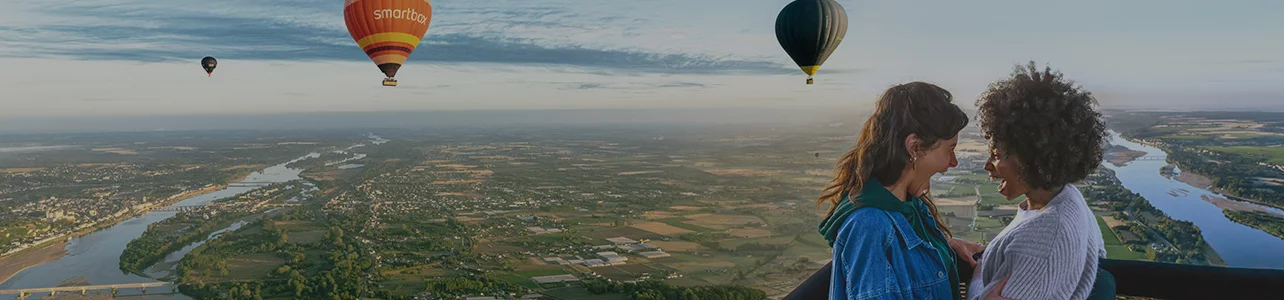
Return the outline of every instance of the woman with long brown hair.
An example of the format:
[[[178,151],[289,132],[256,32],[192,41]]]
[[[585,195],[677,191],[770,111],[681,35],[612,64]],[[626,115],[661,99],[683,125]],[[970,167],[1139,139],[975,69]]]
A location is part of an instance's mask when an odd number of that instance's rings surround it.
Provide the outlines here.
[[[857,144],[838,161],[835,177],[824,190],[817,204],[831,204],[830,210],[818,229],[833,248],[830,299],[959,299],[959,277],[956,270],[956,247],[967,257],[980,246],[953,239],[947,226],[939,222],[941,217],[929,195],[930,177],[958,165],[953,151],[958,141],[958,133],[969,123],[966,114],[952,102],[952,94],[943,88],[925,82],[912,82],[891,87],[882,94],[861,131]]]

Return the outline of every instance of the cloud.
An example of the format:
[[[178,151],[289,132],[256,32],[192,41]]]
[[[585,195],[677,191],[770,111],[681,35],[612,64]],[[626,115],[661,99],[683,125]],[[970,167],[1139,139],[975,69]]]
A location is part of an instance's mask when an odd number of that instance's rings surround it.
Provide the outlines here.
[[[706,88],[712,86],[709,84],[690,82],[630,82],[616,83],[594,82],[578,82],[574,83],[563,83],[560,90],[600,90],[605,89],[623,91],[652,91],[660,89],[693,89]]]
[[[280,1],[234,0],[223,1],[165,0],[114,1],[108,0],[49,0],[1,13],[0,19],[27,13],[23,21],[0,22],[0,57],[50,57],[80,60],[115,60],[149,62],[194,60],[207,55],[234,60],[283,61],[369,61],[355,45],[343,24],[341,5],[332,0],[288,0]],[[409,63],[439,63],[444,64],[487,63],[568,66],[598,69],[577,72],[696,74],[728,73],[741,74],[789,74],[795,71],[791,65],[751,56],[634,46],[612,42],[630,37],[669,32],[672,28],[648,28],[646,20],[605,14],[607,3],[598,8],[576,2],[530,3],[535,1],[497,1],[434,2],[434,19],[428,35],[411,56]]]
[[[1247,59],[1245,60],[1241,60],[1237,61],[1237,63],[1244,64],[1280,64],[1281,62],[1282,61],[1263,59]]]

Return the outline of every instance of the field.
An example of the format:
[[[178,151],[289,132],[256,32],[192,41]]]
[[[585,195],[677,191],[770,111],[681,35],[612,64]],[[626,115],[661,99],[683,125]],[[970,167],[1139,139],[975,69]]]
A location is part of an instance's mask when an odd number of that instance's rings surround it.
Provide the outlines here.
[[[339,170],[321,163],[301,163],[304,176],[318,182],[318,203],[303,205],[309,216],[275,220],[274,226],[286,231],[285,243],[311,249],[327,247],[316,242],[339,226],[347,245],[356,246],[348,256],[374,261],[376,292],[408,297],[427,288],[426,280],[484,275],[527,289],[574,298],[618,299],[620,295],[586,296],[581,289],[537,285],[530,277],[569,274],[585,279],[596,274],[619,282],[650,278],[682,286],[717,284],[743,285],[768,292],[769,297],[781,297],[832,257],[829,246],[815,230],[820,219],[813,201],[832,175],[833,163],[850,145],[851,128],[832,127],[754,131],[734,126],[713,135],[682,130],[590,129],[437,129],[421,132],[404,132],[388,144],[347,150],[369,155],[352,163],[366,164],[366,168]],[[995,193],[993,184],[974,184],[986,178],[975,170],[982,160],[960,158],[970,170],[953,172],[968,183],[942,185],[965,195],[940,201],[970,212],[978,186],[983,193]],[[602,252],[614,252],[628,260],[610,266],[594,265]],[[647,245],[629,245],[619,236],[657,247],[669,256],[648,258],[638,252],[650,251]],[[1001,229],[998,218],[978,221],[982,231]],[[307,256],[304,266],[330,259],[326,252]],[[305,276],[318,276],[319,269],[305,267]],[[433,295],[448,298],[466,296],[462,293]],[[561,229],[555,234],[529,228]],[[262,261],[263,267],[278,266],[277,262]],[[226,261],[239,263],[243,258],[236,255]],[[969,149],[984,150],[974,140]],[[359,283],[362,278],[335,278]]]
[[[277,221],[273,224],[287,232],[287,242],[294,244],[306,244],[318,241],[324,236],[326,228],[313,222],[309,221],[291,220],[293,221]]]
[[[772,235],[771,231],[765,229],[755,228],[741,228],[737,229],[732,229],[727,232],[731,235],[739,237],[748,238],[753,238],[766,237]]]
[[[449,275],[450,273],[445,270],[429,265],[421,265],[417,266],[396,268],[381,269],[378,273],[388,279],[378,282],[384,289],[388,290],[395,295],[402,295],[407,296],[412,295],[421,291],[426,287],[425,280]]]
[[[6,168],[4,169],[0,169],[0,173],[26,173],[40,171],[47,169],[45,168]]]
[[[652,241],[650,243],[662,249],[667,252],[673,253],[678,252],[709,252],[712,250],[698,243],[681,241]]]
[[[753,223],[760,224],[764,224],[763,220],[754,216],[716,214],[697,214],[685,216],[689,219],[686,223],[698,226],[716,229],[728,229]]]
[[[573,299],[596,300],[623,300],[627,298],[622,294],[611,294],[595,295],[588,292],[588,291],[581,287],[575,286],[577,287],[569,287],[546,290],[543,293],[562,299]]]
[[[108,153],[126,155],[134,155],[138,154],[136,151],[128,149],[118,148],[94,148],[93,151],[105,152]]]
[[[1214,151],[1234,153],[1249,156],[1262,157],[1266,162],[1279,165],[1284,165],[1284,147],[1252,146],[1207,146],[1206,149]]]
[[[1103,239],[1107,253],[1107,258],[1112,259],[1136,260],[1149,261],[1144,252],[1131,251],[1122,243],[1120,238],[1110,229],[1105,220],[1098,216],[1097,220]]]
[[[1164,136],[1158,137],[1162,139],[1167,139],[1186,140],[1199,141],[1212,140],[1213,138],[1212,136],[1204,135],[1166,135]]]
[[[312,231],[307,231],[297,232],[291,231],[288,233],[287,240],[289,243],[298,244],[304,244],[313,243],[321,240],[326,232],[318,230],[314,230]]]
[[[202,275],[202,280],[207,282],[218,281],[257,280],[266,278],[274,270],[286,262],[282,259],[277,257],[272,254],[265,253],[249,254],[237,256],[226,261],[227,269],[227,276],[215,269],[202,269],[196,272]]]
[[[632,227],[662,235],[677,236],[682,234],[694,232],[694,231],[681,228],[658,222],[646,222],[642,223],[633,224]]]

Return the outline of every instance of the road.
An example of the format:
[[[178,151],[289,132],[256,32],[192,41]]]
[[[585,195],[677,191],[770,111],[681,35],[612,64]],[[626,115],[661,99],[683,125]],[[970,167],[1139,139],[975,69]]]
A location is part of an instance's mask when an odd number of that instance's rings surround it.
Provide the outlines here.
[[[1151,228],[1144,222],[1139,218],[1133,215],[1134,207],[1138,200],[1134,200],[1127,206],[1124,212],[1125,216],[1139,224],[1154,238],[1164,243],[1168,247],[1174,249],[1179,249],[1171,243],[1161,234]]]

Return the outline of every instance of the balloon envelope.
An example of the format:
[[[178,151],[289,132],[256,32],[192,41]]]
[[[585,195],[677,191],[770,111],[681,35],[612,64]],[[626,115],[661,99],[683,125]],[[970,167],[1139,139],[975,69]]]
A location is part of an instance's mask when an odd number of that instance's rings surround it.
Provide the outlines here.
[[[401,66],[418,45],[429,27],[432,15],[432,9],[428,0],[346,0],[344,5],[344,19],[349,32],[358,45],[388,78],[393,78]]]
[[[847,30],[848,21],[845,9],[837,2],[833,0],[796,0],[784,6],[777,18],[775,28],[778,41],[782,47],[797,65],[809,76],[807,84],[811,84],[811,78],[838,46],[844,37]]]
[[[214,57],[206,56],[201,60],[201,64],[203,68],[209,76],[213,72],[217,65],[217,61]]]

